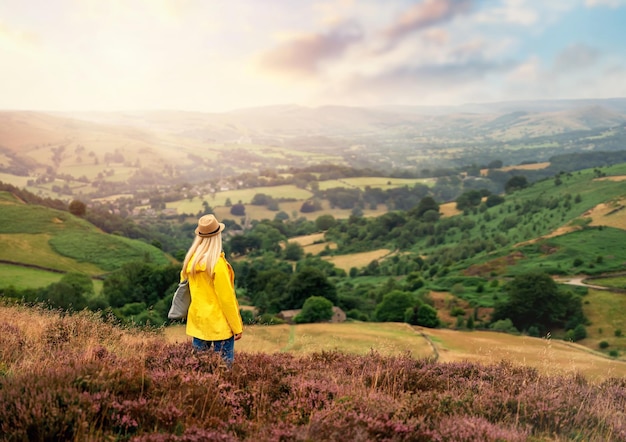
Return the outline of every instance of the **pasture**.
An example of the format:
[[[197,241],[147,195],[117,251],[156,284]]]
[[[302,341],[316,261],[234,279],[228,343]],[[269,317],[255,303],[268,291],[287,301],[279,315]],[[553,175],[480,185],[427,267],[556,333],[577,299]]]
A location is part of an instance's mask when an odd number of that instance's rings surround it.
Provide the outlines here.
[[[59,273],[42,270],[15,265],[4,264],[0,263],[0,287],[7,287],[12,286],[19,290],[44,287],[50,284],[58,282],[63,275]]]
[[[102,273],[102,269],[93,263],[87,262],[81,262],[69,257],[59,255],[50,245],[51,234],[42,233],[40,234],[15,233],[11,234],[0,234],[0,260],[35,265],[46,268],[65,271],[73,271],[90,274],[98,274]]]
[[[399,323],[372,323],[346,322],[338,324],[326,324],[322,323],[291,325],[287,324],[275,325],[253,325],[245,327],[244,337],[236,343],[236,350],[249,353],[276,353],[287,352],[300,355],[327,351],[338,351],[353,354],[366,355],[373,350],[383,355],[398,355],[410,352],[415,358],[423,358],[432,356],[432,349],[429,342],[407,324]],[[171,342],[184,342],[190,340],[185,334],[184,326],[178,325],[165,328],[164,332],[167,339]]]
[[[352,178],[344,178],[336,180],[328,180],[319,182],[319,190],[325,190],[333,188],[341,188],[345,187],[350,188],[358,188],[364,191],[366,187],[375,188],[380,188],[384,190],[406,186],[411,187],[417,184],[423,184],[429,186],[429,187],[435,184],[436,180],[432,178],[422,178],[410,179],[381,177],[356,177]]]
[[[622,293],[617,293],[606,290],[602,290],[590,289],[588,294],[583,299],[583,311],[591,323],[587,328],[587,337],[579,342],[584,345],[590,348],[599,350],[599,346],[600,342],[605,341],[609,344],[605,351],[616,350],[618,351],[622,359],[626,359],[626,317],[623,315],[626,310],[626,294]],[[615,336],[616,330],[622,330],[622,336]],[[595,280],[590,283],[602,283],[602,280]]]
[[[328,247],[331,250],[337,247],[335,243],[330,242],[326,242],[324,238],[324,233],[316,233],[314,234],[301,236],[289,239],[289,242],[298,243],[303,249],[305,254],[312,253],[310,254],[317,255]]]
[[[322,258],[332,263],[338,268],[342,269],[347,272],[353,267],[358,268],[365,267],[371,262],[389,257],[391,250],[387,249],[380,249],[371,251],[356,253],[346,255],[328,256]]]

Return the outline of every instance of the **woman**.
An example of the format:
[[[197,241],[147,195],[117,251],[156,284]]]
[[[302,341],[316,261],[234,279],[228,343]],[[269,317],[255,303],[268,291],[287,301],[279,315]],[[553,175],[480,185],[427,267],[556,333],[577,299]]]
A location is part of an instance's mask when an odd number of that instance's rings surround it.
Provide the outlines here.
[[[186,334],[193,338],[192,342],[193,348],[200,351],[209,350],[212,346],[214,351],[220,353],[229,366],[234,362],[234,342],[242,337],[243,325],[234,288],[234,273],[222,250],[222,235],[225,225],[218,222],[213,214],[203,216],[199,219],[195,238],[186,255],[181,273],[181,281],[188,280],[191,298],[187,319]]]

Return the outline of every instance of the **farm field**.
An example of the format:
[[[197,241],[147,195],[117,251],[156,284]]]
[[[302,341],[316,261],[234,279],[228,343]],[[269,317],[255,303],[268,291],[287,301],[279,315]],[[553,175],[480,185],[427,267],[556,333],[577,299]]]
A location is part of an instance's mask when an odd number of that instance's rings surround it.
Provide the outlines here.
[[[379,177],[356,177],[354,178],[345,178],[338,180],[329,180],[319,182],[319,190],[325,190],[339,187],[358,188],[363,190],[367,187],[374,188],[380,188],[384,190],[400,187],[407,186],[411,187],[418,183],[430,186],[434,186],[436,180],[432,178],[422,178],[410,179]]]
[[[321,201],[322,209],[314,212],[305,213],[299,212],[304,200],[279,203],[279,210],[288,214],[292,220],[302,218],[312,221],[323,215],[331,215],[337,219],[345,219],[350,217],[352,213],[352,209],[342,209],[330,208],[328,201]],[[246,218],[250,220],[261,220],[266,219],[273,220],[278,212],[269,210],[264,206],[260,206],[246,205]],[[213,212],[218,219],[234,219],[238,221],[241,217],[234,216],[230,212],[230,207],[221,206],[217,207],[213,207]],[[373,210],[369,209],[363,209],[363,217],[374,217],[382,215],[387,212],[386,206],[380,204],[377,209]],[[184,212],[187,213],[196,213],[203,208],[199,204],[195,212]]]
[[[59,255],[56,251],[53,250],[49,243],[52,235],[43,233],[42,234],[12,233],[14,234],[0,234],[0,259],[6,261],[24,263],[57,270],[82,272],[90,274],[98,274],[102,273],[102,269],[98,266],[92,263],[86,262],[80,262],[71,258]]]
[[[0,287],[7,287],[12,286],[17,289],[20,290],[32,288],[40,288],[59,281],[64,274],[25,267],[0,263]]]
[[[312,253],[310,254],[317,255],[328,247],[331,250],[337,247],[335,243],[330,242],[326,242],[324,238],[324,233],[317,233],[308,235],[292,238],[289,239],[289,242],[298,243],[303,249],[305,254]]]
[[[389,249],[381,249],[373,251],[349,254],[350,255],[326,256],[322,258],[332,263],[337,267],[347,272],[353,267],[360,268],[368,265],[372,261],[388,257],[391,252]]]
[[[600,381],[610,377],[626,377],[626,362],[608,358],[581,345],[556,340],[512,335],[486,331],[458,331],[446,329],[429,329],[398,323],[347,322],[342,324],[258,325],[246,326],[241,340],[236,343],[236,351],[248,353],[278,353],[285,352],[300,354],[335,350],[348,353],[367,354],[373,350],[384,355],[397,355],[409,353],[415,358],[434,357],[435,353],[429,341],[434,344],[440,363],[466,361],[492,365],[506,360],[514,364],[534,367],[545,375],[569,375],[579,373],[594,381]],[[189,340],[182,325],[168,327],[164,329],[165,338],[171,342],[185,342]]]

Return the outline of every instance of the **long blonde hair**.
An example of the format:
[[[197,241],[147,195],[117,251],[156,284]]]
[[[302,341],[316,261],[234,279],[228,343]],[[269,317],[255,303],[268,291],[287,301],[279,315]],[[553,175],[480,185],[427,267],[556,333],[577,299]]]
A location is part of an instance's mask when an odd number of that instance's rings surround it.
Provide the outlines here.
[[[212,275],[214,270],[215,265],[220,257],[222,250],[222,237],[221,232],[217,234],[209,237],[196,236],[185,257],[183,264],[182,272],[185,280],[189,277],[188,269],[189,264],[191,261],[191,275],[195,276],[197,266],[204,264],[209,275]]]

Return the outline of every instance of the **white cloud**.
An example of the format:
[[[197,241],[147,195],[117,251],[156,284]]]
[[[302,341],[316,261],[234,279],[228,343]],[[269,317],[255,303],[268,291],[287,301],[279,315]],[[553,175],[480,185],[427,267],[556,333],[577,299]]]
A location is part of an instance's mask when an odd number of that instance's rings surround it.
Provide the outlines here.
[[[585,0],[585,5],[592,8],[595,7],[605,6],[613,8],[617,8],[626,5],[626,0]]]

